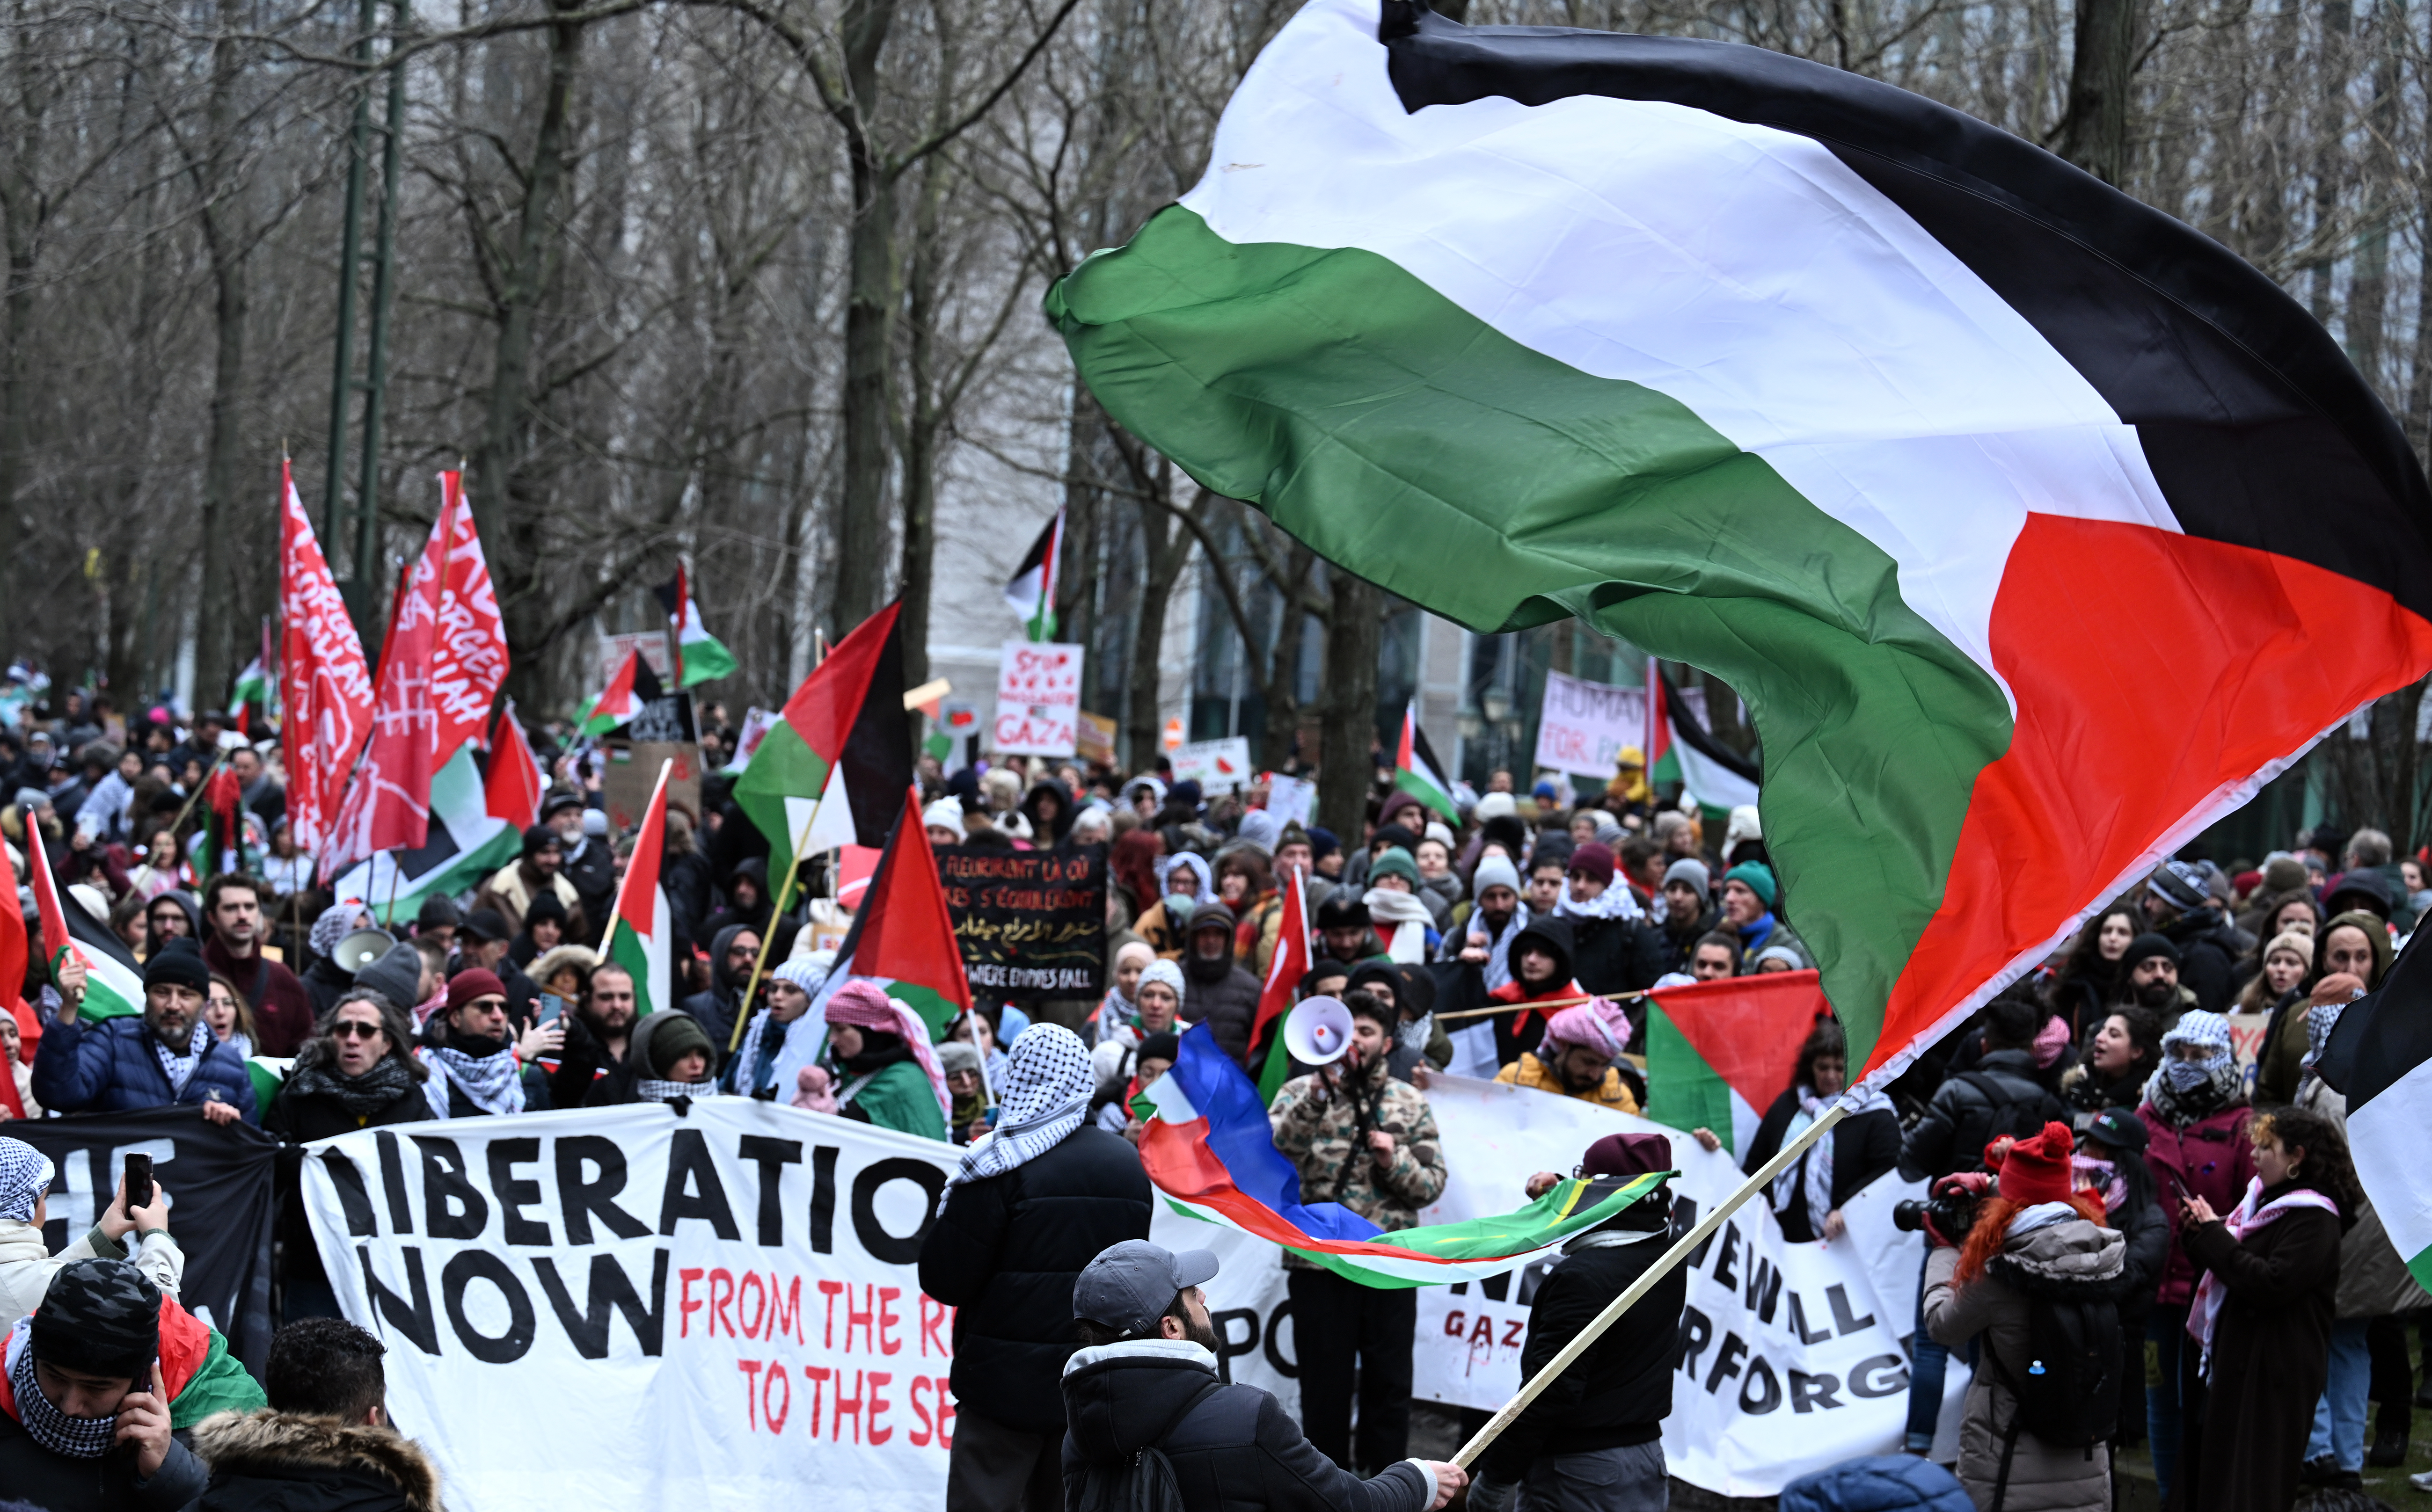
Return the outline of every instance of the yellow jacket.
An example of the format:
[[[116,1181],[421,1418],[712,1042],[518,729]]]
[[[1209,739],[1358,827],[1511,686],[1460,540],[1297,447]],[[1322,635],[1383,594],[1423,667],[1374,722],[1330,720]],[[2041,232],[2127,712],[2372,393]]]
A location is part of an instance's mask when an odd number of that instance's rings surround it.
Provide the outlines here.
[[[1599,1106],[1633,1115],[1642,1110],[1616,1068],[1607,1067],[1602,1083],[1589,1093],[1569,1093],[1551,1068],[1531,1051],[1523,1051],[1518,1061],[1503,1067],[1495,1075],[1496,1082],[1557,1095],[1572,1096]]]

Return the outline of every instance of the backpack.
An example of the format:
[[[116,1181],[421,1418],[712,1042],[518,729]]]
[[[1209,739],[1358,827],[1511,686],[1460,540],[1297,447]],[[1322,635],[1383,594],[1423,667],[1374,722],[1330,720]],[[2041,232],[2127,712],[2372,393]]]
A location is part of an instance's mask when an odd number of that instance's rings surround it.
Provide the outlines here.
[[[2012,1420],[2002,1434],[2002,1452],[1993,1507],[2001,1506],[2017,1440],[2022,1430],[2052,1448],[2092,1450],[2115,1433],[2121,1389],[2122,1342],[2115,1286],[2085,1285],[2055,1292],[2048,1285],[2028,1294],[2028,1344],[2024,1375],[2015,1374],[1993,1349],[1985,1349],[1995,1373],[2016,1403]],[[2017,1285],[2022,1278],[1998,1258],[1987,1269]]]
[[[1069,1512],[1186,1512],[1172,1462],[1157,1445],[1167,1438],[1187,1415],[1223,1384],[1211,1381],[1189,1398],[1150,1441],[1123,1462],[1089,1462],[1084,1470],[1077,1496],[1068,1499]]]
[[[1984,1146],[2004,1135],[2027,1140],[2041,1134],[2052,1112],[2053,1098],[2037,1084],[2031,1096],[2021,1097],[2009,1090],[1992,1072],[1968,1070],[1953,1079],[1974,1089],[1986,1101],[1987,1109],[1982,1137],[1972,1141],[1955,1136],[1951,1153],[1961,1161],[1959,1170],[1974,1169]],[[1965,1132],[1954,1128],[1954,1135]]]

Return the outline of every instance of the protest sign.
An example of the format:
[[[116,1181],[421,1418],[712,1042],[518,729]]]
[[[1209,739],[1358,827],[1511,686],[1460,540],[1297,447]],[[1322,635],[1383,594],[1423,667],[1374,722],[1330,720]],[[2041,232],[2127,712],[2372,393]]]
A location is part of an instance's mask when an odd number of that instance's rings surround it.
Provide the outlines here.
[[[1022,1001],[1047,998],[1095,998],[1101,994],[1106,928],[1106,848],[1093,844],[1064,850],[1018,851],[984,847],[942,846],[935,848],[944,894],[954,920],[968,979],[974,989]]]
[[[665,630],[644,630],[600,635],[600,664],[597,681],[603,686],[614,680],[629,654],[638,654],[642,662],[663,680],[671,674]]]
[[[1171,758],[1173,781],[1197,781],[1208,797],[1250,783],[1254,769],[1248,738],[1237,736],[1228,738],[1187,744],[1174,750]]]
[[[250,1124],[212,1124],[194,1106],[7,1121],[0,1130],[33,1146],[52,1161],[56,1171],[46,1204],[45,1247],[54,1253],[93,1226],[110,1204],[128,1155],[148,1154],[170,1204],[170,1231],[186,1256],[180,1293],[182,1305],[227,1336],[232,1352],[258,1370],[266,1363],[271,1332],[270,1304],[276,1144]]]
[[[997,709],[991,745],[998,754],[1074,755],[1085,648],[1077,645],[1008,641],[1002,644]]]
[[[1261,776],[1270,790],[1266,809],[1284,824],[1298,823],[1306,828],[1312,823],[1317,785],[1312,780],[1270,773]]]
[[[1548,671],[1542,700],[1534,764],[1540,769],[1611,779],[1619,751],[1626,747],[1643,747],[1646,738],[1647,698],[1645,689],[1597,683]]]
[[[1076,715],[1076,754],[1084,761],[1112,765],[1117,762],[1116,748],[1119,732],[1118,721],[1112,717],[1083,711]]]

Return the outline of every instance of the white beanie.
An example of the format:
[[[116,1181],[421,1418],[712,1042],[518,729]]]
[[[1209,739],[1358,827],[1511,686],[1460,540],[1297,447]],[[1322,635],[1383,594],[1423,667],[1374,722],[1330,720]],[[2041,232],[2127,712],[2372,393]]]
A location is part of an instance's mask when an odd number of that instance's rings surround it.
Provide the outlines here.
[[[1493,792],[1480,797],[1473,812],[1473,816],[1481,822],[1499,816],[1517,815],[1516,798],[1510,793]]]
[[[1180,968],[1173,960],[1159,958],[1149,965],[1143,971],[1132,997],[1137,1002],[1140,990],[1153,983],[1163,983],[1174,992],[1178,1002],[1185,1000],[1184,976]]]
[[[1475,869],[1473,882],[1473,897],[1479,897],[1491,886],[1503,886],[1517,894],[1522,891],[1520,879],[1516,867],[1511,860],[1501,854],[1490,854],[1481,859]]]
[[[924,828],[940,827],[949,829],[960,833],[963,830],[963,810],[959,798],[948,796],[929,805],[923,812],[922,822]]]

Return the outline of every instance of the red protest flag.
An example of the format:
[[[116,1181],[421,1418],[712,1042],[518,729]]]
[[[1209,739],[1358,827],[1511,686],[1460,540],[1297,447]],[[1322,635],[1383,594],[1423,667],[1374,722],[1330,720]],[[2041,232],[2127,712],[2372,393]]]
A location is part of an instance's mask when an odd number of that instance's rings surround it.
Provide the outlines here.
[[[295,487],[291,463],[282,462],[279,682],[282,718],[279,740],[288,775],[287,815],[297,847],[317,856],[328,842],[346,775],[370,729],[374,692],[360,639]]]

